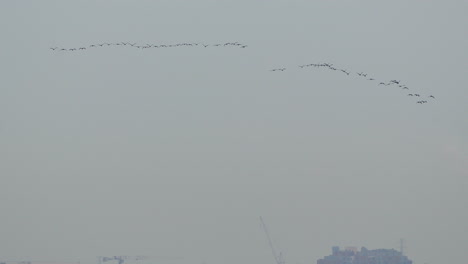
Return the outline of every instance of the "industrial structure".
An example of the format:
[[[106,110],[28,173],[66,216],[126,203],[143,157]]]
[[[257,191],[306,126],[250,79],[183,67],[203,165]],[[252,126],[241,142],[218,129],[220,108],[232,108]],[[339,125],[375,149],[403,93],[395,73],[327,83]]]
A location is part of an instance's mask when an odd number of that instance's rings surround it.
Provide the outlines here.
[[[271,238],[265,223],[264,222],[262,217],[260,215],[260,221],[267,237],[267,239],[269,243],[269,245],[272,251],[273,256],[275,260],[276,264],[285,264],[285,262],[282,253],[277,254],[272,242]]]
[[[103,264],[107,262],[114,262],[111,264],[123,264],[127,262],[139,262],[142,260],[146,260],[150,258],[146,256],[115,256],[107,257],[99,256],[98,259],[98,264]]]
[[[332,254],[321,259],[317,260],[317,264],[412,264],[412,261],[408,259],[408,257],[404,256],[402,252],[394,249],[381,249],[369,250],[363,246],[359,252],[356,247],[348,247],[343,250],[336,246],[332,248]]]

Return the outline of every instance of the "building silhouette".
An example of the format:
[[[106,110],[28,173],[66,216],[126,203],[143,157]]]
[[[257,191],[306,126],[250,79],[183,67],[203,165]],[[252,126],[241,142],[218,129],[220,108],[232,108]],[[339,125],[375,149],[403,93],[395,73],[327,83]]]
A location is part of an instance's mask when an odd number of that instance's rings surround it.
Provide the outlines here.
[[[369,250],[363,246],[359,252],[356,247],[348,247],[343,250],[336,246],[332,247],[332,254],[321,259],[317,260],[317,264],[412,264],[412,261],[410,260],[399,251],[392,249],[381,249]]]

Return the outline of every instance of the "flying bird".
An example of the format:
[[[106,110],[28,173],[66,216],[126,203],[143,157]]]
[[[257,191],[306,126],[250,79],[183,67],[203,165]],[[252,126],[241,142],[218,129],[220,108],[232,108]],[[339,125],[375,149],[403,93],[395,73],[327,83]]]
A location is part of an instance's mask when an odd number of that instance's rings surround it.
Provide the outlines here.
[[[348,75],[350,75],[348,74],[350,73],[345,70],[341,69],[342,72]]]
[[[287,69],[285,68],[279,68],[275,69],[270,70],[272,71],[283,71]]]

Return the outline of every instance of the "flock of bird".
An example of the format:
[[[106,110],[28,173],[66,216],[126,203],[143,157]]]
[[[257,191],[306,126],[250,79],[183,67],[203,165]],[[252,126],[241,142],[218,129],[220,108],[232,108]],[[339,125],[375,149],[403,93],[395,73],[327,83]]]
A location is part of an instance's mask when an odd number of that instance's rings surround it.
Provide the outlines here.
[[[197,43],[187,43],[165,44],[159,44],[161,45],[153,44],[142,44],[126,42],[121,42],[111,43],[105,42],[103,43],[93,44],[86,46],[68,48],[60,47],[50,47],[50,50],[55,51],[62,51],[62,52],[66,51],[70,52],[77,51],[84,51],[88,49],[116,46],[125,47],[129,47],[141,49],[158,48],[166,48],[187,47],[205,47],[203,48],[212,47],[231,47],[246,48],[247,45],[237,42],[230,42],[213,44]]]
[[[50,50],[54,51],[63,52],[84,51],[90,49],[94,49],[104,47],[118,46],[123,47],[128,47],[140,49],[159,48],[195,47],[201,47],[205,48],[212,47],[230,47],[245,48],[249,46],[238,42],[231,42],[211,44],[201,43],[187,43],[165,44],[142,44],[126,42],[119,42],[111,43],[105,42],[103,43],[93,44],[86,46],[68,48],[58,47],[50,47]],[[348,70],[334,67],[333,64],[327,63],[316,63],[314,64],[299,65],[298,67],[302,69],[311,67],[318,68],[324,68],[351,76],[352,72]],[[398,80],[391,80],[387,82],[379,82],[378,85],[389,86],[395,86],[408,91],[410,88],[402,83]],[[362,72],[355,72],[356,75],[369,81],[375,81],[377,80],[371,77],[366,73]],[[269,71],[276,72],[282,72],[288,70],[285,68],[276,68]],[[422,98],[420,94],[416,93],[410,93],[406,96]],[[420,100],[415,103],[422,104],[428,103],[427,100]],[[434,95],[429,95],[428,98],[435,99]]]
[[[325,68],[334,71],[340,72],[348,76],[353,73],[348,70],[344,69],[340,69],[335,67],[330,63],[317,63],[313,64],[299,65],[298,67],[302,69],[310,67],[321,68]],[[403,90],[411,90],[407,85],[402,84],[400,80],[391,80],[387,82],[379,82],[378,85],[389,86],[394,86],[402,89]],[[377,80],[371,77],[366,73],[362,72],[356,72],[355,74],[360,77],[365,79],[368,81],[375,81]],[[406,96],[422,98],[420,94],[416,93],[410,93]],[[280,71],[286,71],[286,68],[277,68],[269,70],[273,72]],[[415,103],[424,104],[429,102],[426,100],[420,100]],[[435,96],[430,95],[426,97],[435,100]]]

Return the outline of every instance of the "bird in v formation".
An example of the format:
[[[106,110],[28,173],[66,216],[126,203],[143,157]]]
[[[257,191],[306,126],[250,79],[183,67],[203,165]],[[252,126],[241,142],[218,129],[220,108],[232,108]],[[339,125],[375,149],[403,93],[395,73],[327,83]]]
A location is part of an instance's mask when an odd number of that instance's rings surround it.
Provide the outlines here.
[[[148,43],[144,45],[136,43],[124,42],[117,42],[113,43],[105,42],[104,43],[100,43],[88,45],[87,47],[83,46],[76,48],[77,47],[68,48],[52,47],[48,48],[53,51],[71,51],[69,52],[78,51],[83,51],[89,49],[97,48],[107,46],[126,46],[140,49],[159,48],[191,47],[201,46],[205,48],[212,47],[225,47],[229,46],[241,48],[245,48],[249,46],[238,42],[231,42],[211,44],[201,43],[185,43],[167,44],[163,44],[157,45]],[[345,69],[340,69],[335,67],[330,63],[311,63],[313,64],[299,65],[301,69],[310,67],[321,68],[326,68],[333,71],[338,71],[343,73],[349,76],[352,72]],[[405,90],[409,90],[408,86],[401,84],[401,81],[393,79],[387,82],[379,82],[378,85],[390,86],[394,85]],[[369,74],[362,72],[356,72],[357,76],[365,78],[369,81],[373,81],[377,80],[371,77],[367,78]],[[276,68],[269,71],[276,72],[281,72],[286,71],[287,68]],[[416,93],[411,93],[407,96],[421,97],[421,95]],[[424,100],[420,100],[416,102],[421,105],[428,102]],[[429,98],[435,99],[435,96],[431,95],[430,94]]]
[[[159,44],[161,45],[146,43],[148,44],[142,44],[126,42],[114,42],[116,43],[102,42],[104,43],[91,44],[87,46],[82,46],[78,48],[75,47],[69,48],[49,47],[53,51],[83,51],[89,49],[97,48],[101,47],[120,46],[124,46],[136,48],[140,49],[159,48],[164,48],[187,47],[192,47],[201,46],[205,48],[210,47],[233,47],[244,48],[248,47],[248,46],[239,42],[231,42],[211,44],[201,43],[186,43],[164,44]]]
[[[329,63],[313,63],[311,64],[299,65],[298,67],[302,69],[310,67],[319,68],[325,68],[334,71],[338,71],[343,73],[349,76],[351,72],[345,69],[340,69],[333,66],[333,64]],[[387,82],[379,82],[378,85],[389,86],[395,86],[400,88],[403,90],[409,90],[410,88],[406,85],[402,84],[401,80],[396,80],[394,79]],[[376,81],[376,79],[371,77],[367,78],[369,74],[362,72],[356,72],[356,76],[364,78],[369,81]],[[269,70],[273,72],[278,71],[284,71],[287,69],[285,68],[276,68],[276,69]],[[407,96],[421,97],[421,95],[417,93],[411,93]],[[424,100],[420,100],[415,103],[422,104],[428,103],[428,101]],[[427,96],[435,100],[435,96],[431,95]]]

